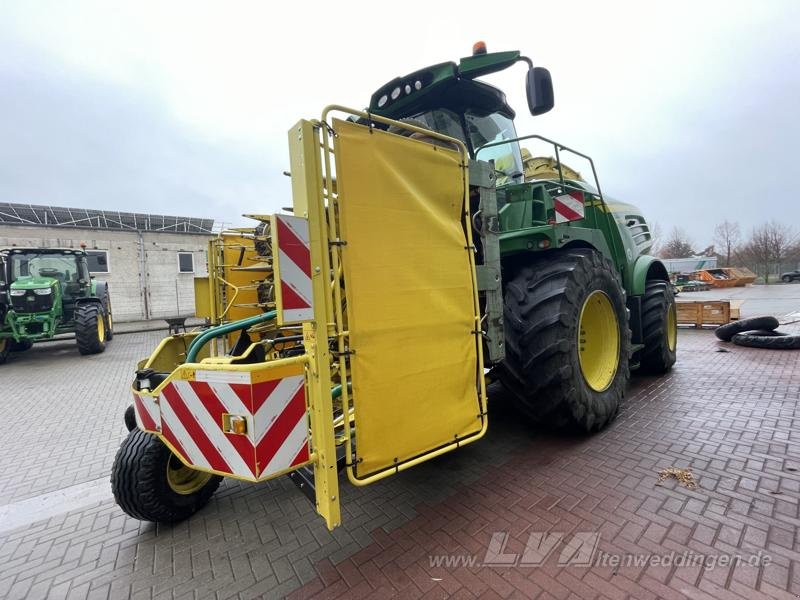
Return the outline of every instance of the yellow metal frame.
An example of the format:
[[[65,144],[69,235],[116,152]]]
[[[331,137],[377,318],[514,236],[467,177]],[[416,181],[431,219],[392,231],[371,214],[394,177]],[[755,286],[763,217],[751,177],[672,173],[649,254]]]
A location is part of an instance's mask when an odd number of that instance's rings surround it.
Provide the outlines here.
[[[369,122],[376,122],[415,132],[429,138],[438,139],[454,146],[462,156],[464,182],[464,206],[469,207],[468,192],[469,188],[467,168],[469,156],[466,146],[459,140],[403,122],[397,121],[338,105],[330,105],[324,109],[321,122],[316,124],[321,132],[320,146],[323,155],[322,194],[327,203],[328,220],[328,242],[339,239],[336,208],[337,196],[333,165],[335,159],[332,145],[333,126],[329,123],[332,113],[343,113]],[[488,422],[486,417],[487,405],[485,378],[479,377],[479,398],[482,426],[478,433],[455,441],[367,477],[359,478],[354,469],[352,406],[348,385],[342,385],[342,414],[349,417],[341,420],[344,433],[343,438],[345,444],[348,481],[357,486],[367,485],[480,439],[487,432]],[[338,275],[332,282],[334,316],[333,320],[338,353],[338,374],[341,381],[347,381],[347,340],[349,333],[345,328],[345,312],[342,307],[344,295]],[[340,245],[333,245],[330,253],[333,271],[339,275],[342,271]],[[474,324],[476,332],[480,330],[480,312],[477,285],[473,285]],[[468,211],[464,210],[464,219],[468,247],[473,245]],[[476,337],[476,341],[479,369],[483,364],[483,347],[480,339]],[[472,280],[476,282],[476,272],[474,254],[469,252],[469,257]]]
[[[154,390],[148,392],[134,391],[137,395],[157,398],[164,387],[174,380],[194,380],[197,370],[250,374],[251,382],[275,379],[291,372],[305,372],[306,399],[311,431],[311,452],[308,464],[313,465],[316,494],[316,508],[330,530],[339,525],[341,520],[336,446],[344,445],[349,482],[362,487],[479,439],[487,431],[485,378],[480,376],[483,364],[483,350],[480,336],[475,336],[479,375],[476,379],[480,428],[478,432],[431,450],[366,477],[359,478],[354,468],[354,448],[353,398],[347,384],[348,379],[346,294],[341,284],[342,264],[340,247],[330,243],[339,240],[337,208],[338,196],[335,178],[335,157],[332,145],[333,128],[328,122],[333,113],[341,113],[407,130],[440,140],[456,148],[461,156],[464,181],[463,206],[468,207],[468,153],[464,144],[456,139],[422,128],[336,105],[325,108],[320,121],[301,120],[288,132],[294,208],[294,215],[308,219],[311,252],[313,320],[301,324],[305,355],[254,364],[233,364],[216,358],[209,344],[203,350],[201,363],[181,364],[181,359],[196,333],[165,338],[153,354],[140,368],[158,366],[161,372],[172,371],[169,377]],[[207,305],[214,324],[226,320],[242,286],[225,278],[224,233],[209,246],[209,278]],[[469,252],[469,266],[473,283],[474,331],[480,331],[480,315],[474,254]],[[473,245],[468,209],[463,216],[468,247]],[[225,300],[217,289],[221,285],[233,289],[233,297]],[[335,402],[331,390],[334,385],[341,385],[341,398]],[[255,480],[209,470],[203,471],[247,481]],[[336,357],[331,354],[328,340],[334,338],[337,350]],[[297,466],[270,476],[272,478],[296,470]],[[154,432],[179,456],[159,432]],[[231,235],[241,237],[241,232],[232,231]]]

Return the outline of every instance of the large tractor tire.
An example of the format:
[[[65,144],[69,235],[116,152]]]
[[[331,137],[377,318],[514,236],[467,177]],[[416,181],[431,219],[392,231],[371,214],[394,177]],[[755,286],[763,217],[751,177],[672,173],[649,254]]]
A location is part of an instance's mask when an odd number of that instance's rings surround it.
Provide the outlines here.
[[[106,325],[104,311],[99,303],[94,302],[78,305],[75,310],[75,327],[76,339],[79,351],[81,355],[88,355],[101,353],[105,350],[107,338],[106,335]]]
[[[0,365],[4,364],[7,360],[10,349],[10,342],[9,338],[0,338]]]
[[[593,249],[553,250],[535,257],[508,282],[505,294],[506,359],[501,372],[501,379],[522,412],[536,422],[559,428],[568,427],[587,432],[599,430],[616,417],[628,381],[631,346],[627,312],[620,277],[610,262]]]
[[[642,301],[642,328],[644,348],[640,351],[639,356],[640,367],[643,372],[653,374],[663,374],[670,370],[676,361],[677,329],[677,310],[670,283],[665,281],[648,281]]]
[[[106,341],[110,341],[113,340],[114,334],[114,325],[110,299],[107,293],[104,303],[104,310],[105,318],[104,322],[106,333]]]
[[[157,436],[137,429],[131,431],[118,450],[112,469],[111,482],[114,498],[125,513],[140,520],[162,523],[178,522],[186,519],[206,505],[220,484],[222,477],[191,469],[183,464]]]
[[[24,352],[31,349],[33,346],[33,342],[29,340],[23,340],[18,342],[13,340],[9,340],[9,350],[12,352]]]

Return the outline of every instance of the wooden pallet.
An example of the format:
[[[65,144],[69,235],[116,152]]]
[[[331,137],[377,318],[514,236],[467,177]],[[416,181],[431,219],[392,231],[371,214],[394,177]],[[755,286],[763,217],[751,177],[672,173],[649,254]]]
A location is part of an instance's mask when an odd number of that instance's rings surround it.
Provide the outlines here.
[[[676,301],[678,325],[692,325],[696,328],[700,328],[704,326],[717,326],[729,323],[731,319],[731,309],[729,301]]]

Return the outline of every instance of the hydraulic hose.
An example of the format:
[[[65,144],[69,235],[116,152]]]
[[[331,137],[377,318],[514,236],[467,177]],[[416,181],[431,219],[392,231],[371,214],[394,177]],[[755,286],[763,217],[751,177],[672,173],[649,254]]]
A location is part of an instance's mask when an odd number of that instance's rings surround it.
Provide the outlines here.
[[[191,363],[195,362],[199,353],[208,341],[217,337],[236,331],[242,330],[275,318],[277,311],[269,311],[259,315],[239,320],[208,329],[194,339],[189,347],[186,358],[185,363]]]

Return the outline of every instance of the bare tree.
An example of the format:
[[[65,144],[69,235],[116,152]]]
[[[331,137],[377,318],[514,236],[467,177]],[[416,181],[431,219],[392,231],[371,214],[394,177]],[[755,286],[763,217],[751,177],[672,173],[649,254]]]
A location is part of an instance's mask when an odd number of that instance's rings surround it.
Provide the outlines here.
[[[725,267],[731,266],[731,259],[739,245],[741,240],[741,233],[738,223],[725,220],[716,226],[714,236],[714,242],[721,250],[725,259]]]
[[[659,222],[652,222],[650,229],[651,239],[651,247],[649,251],[651,255],[658,256],[660,252],[661,247],[663,234]]]
[[[773,220],[753,229],[749,240],[743,252],[744,256],[761,270],[762,266],[765,282],[769,284],[769,275],[775,266],[779,270],[781,265],[793,251],[792,243],[794,242],[791,227]]]
[[[669,237],[664,243],[661,249],[660,256],[663,258],[686,258],[694,255],[693,244],[684,231],[674,226]]]

